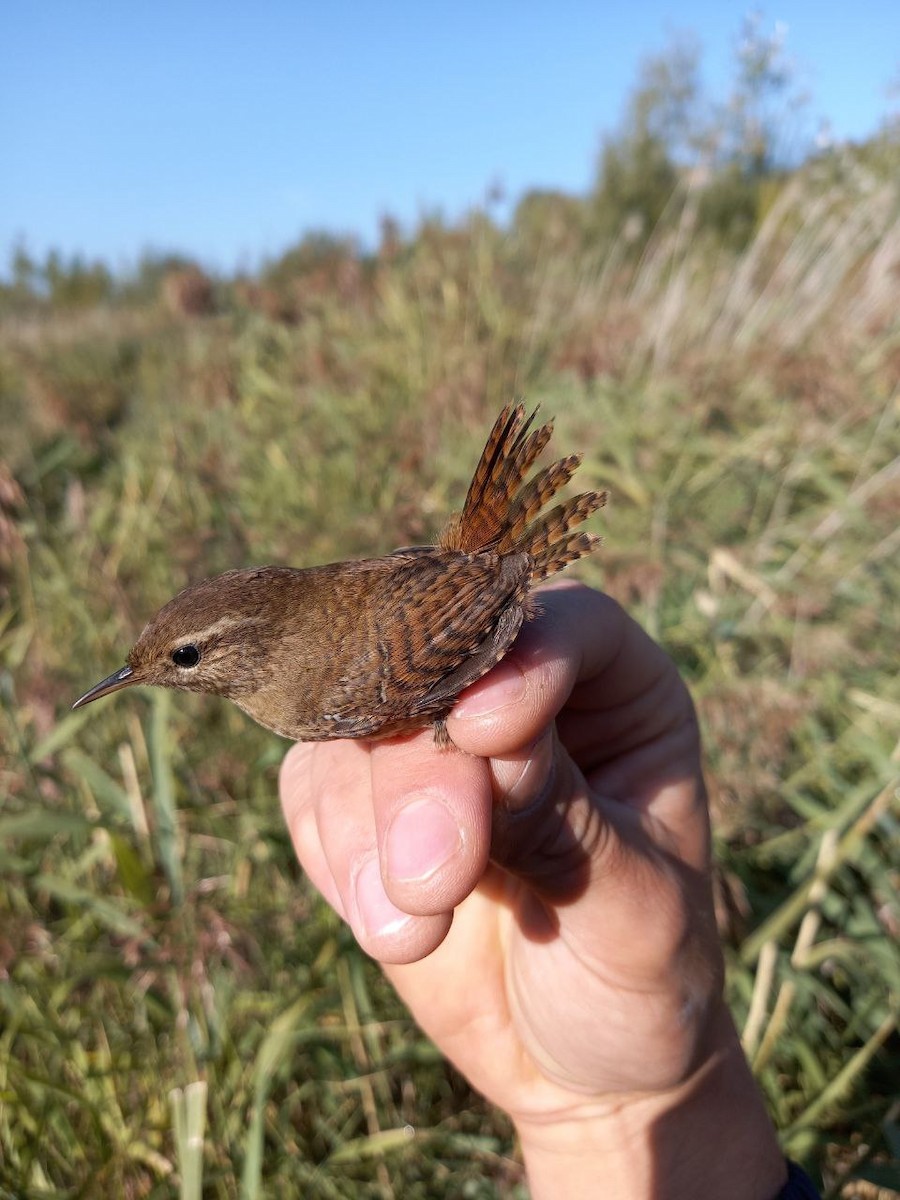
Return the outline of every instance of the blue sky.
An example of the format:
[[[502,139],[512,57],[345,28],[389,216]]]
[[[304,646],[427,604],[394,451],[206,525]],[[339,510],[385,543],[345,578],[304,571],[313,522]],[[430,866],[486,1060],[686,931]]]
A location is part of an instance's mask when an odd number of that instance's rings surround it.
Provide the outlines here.
[[[615,129],[643,58],[664,48],[673,32],[698,35],[709,88],[722,93],[746,5],[712,0],[650,0],[628,4],[580,0],[383,3],[265,0],[251,6],[229,0],[114,4],[88,0],[5,5],[0,72],[0,132],[4,151],[0,203],[0,263],[19,238],[38,256],[52,247],[127,267],[147,248],[186,251],[217,270],[251,265],[284,249],[312,227],[373,237],[382,212],[411,224],[427,209],[453,218],[482,200],[491,183],[500,181],[511,198],[532,186],[584,191],[591,182],[602,134]],[[889,86],[900,78],[900,1],[865,0],[853,5],[816,0],[780,0],[760,10],[762,31],[786,24],[787,46],[812,97],[810,115],[827,117],[837,137],[864,137],[890,109]]]

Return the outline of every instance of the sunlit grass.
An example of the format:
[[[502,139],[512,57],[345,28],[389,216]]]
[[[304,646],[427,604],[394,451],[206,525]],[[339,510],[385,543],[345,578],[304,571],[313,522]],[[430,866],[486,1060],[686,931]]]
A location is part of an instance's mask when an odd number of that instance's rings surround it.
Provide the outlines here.
[[[216,699],[135,693],[71,714],[67,704],[88,685],[117,667],[148,615],[187,581],[233,566],[272,561],[303,565],[429,539],[460,500],[493,412],[516,391],[557,419],[559,448],[584,448],[583,484],[610,487],[603,552],[581,574],[619,597],[671,652],[691,683],[706,731],[731,997],[754,1065],[790,1153],[824,1167],[833,1196],[849,1173],[900,1186],[886,1153],[896,1135],[897,899],[900,551],[899,324],[887,282],[896,263],[897,215],[883,191],[814,203],[788,189],[746,252],[728,257],[689,237],[652,243],[641,261],[536,255],[479,219],[460,230],[432,229],[344,296],[322,292],[291,325],[238,305],[193,321],[112,312],[92,322],[53,318],[0,338],[0,391],[9,479],[0,474],[0,687],[4,756],[0,771],[0,1184],[10,1196],[416,1197],[526,1195],[510,1128],[443,1063],[336,918],[317,901],[298,871],[277,809],[276,768],[285,745]]]

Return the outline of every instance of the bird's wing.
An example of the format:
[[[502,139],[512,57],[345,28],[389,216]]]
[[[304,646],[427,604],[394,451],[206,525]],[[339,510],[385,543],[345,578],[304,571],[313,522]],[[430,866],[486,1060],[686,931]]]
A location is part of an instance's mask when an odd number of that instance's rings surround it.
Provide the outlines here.
[[[336,728],[356,737],[383,726],[386,716],[395,719],[425,715],[443,706],[498,661],[511,643],[521,623],[530,577],[530,558],[526,555],[464,554],[433,549],[428,554],[417,551],[413,554],[401,552],[384,559],[385,569],[376,586],[367,587],[366,629],[357,653],[346,656],[333,693],[324,700]]]

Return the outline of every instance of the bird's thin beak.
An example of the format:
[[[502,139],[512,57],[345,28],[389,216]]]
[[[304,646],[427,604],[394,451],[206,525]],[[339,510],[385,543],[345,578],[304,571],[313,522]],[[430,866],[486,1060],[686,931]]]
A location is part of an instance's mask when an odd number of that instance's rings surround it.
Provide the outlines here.
[[[71,708],[76,709],[110,693],[125,687],[134,682],[134,672],[132,668],[126,665],[95,685],[75,701]]]

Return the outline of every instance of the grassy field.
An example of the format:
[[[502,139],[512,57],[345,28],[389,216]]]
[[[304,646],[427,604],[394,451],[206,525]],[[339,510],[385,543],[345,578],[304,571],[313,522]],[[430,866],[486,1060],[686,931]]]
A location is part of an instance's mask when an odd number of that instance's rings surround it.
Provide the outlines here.
[[[294,862],[275,796],[283,745],[222,701],[141,691],[70,714],[71,699],[118,665],[148,616],[186,582],[237,565],[278,562],[301,566],[429,539],[458,504],[494,411],[516,393],[557,417],[557,446],[585,450],[580,483],[610,488],[603,553],[581,567],[582,578],[613,593],[665,645],[689,680],[703,718],[716,830],[720,905],[733,1007],[787,1151],[807,1164],[832,1198],[890,1196],[900,1189],[897,858],[900,768],[900,194],[896,183],[851,159],[826,179],[809,170],[782,183],[747,246],[733,250],[697,232],[691,195],[638,256],[622,241],[590,251],[552,201],[504,232],[478,214],[459,228],[427,223],[412,240],[388,238],[370,259],[335,247],[265,283],[218,281],[195,315],[175,301],[72,309],[44,306],[9,313],[0,334],[0,737],[0,1197],[42,1197],[524,1197],[527,1193],[511,1130],[438,1056],[334,916],[313,895]]]

